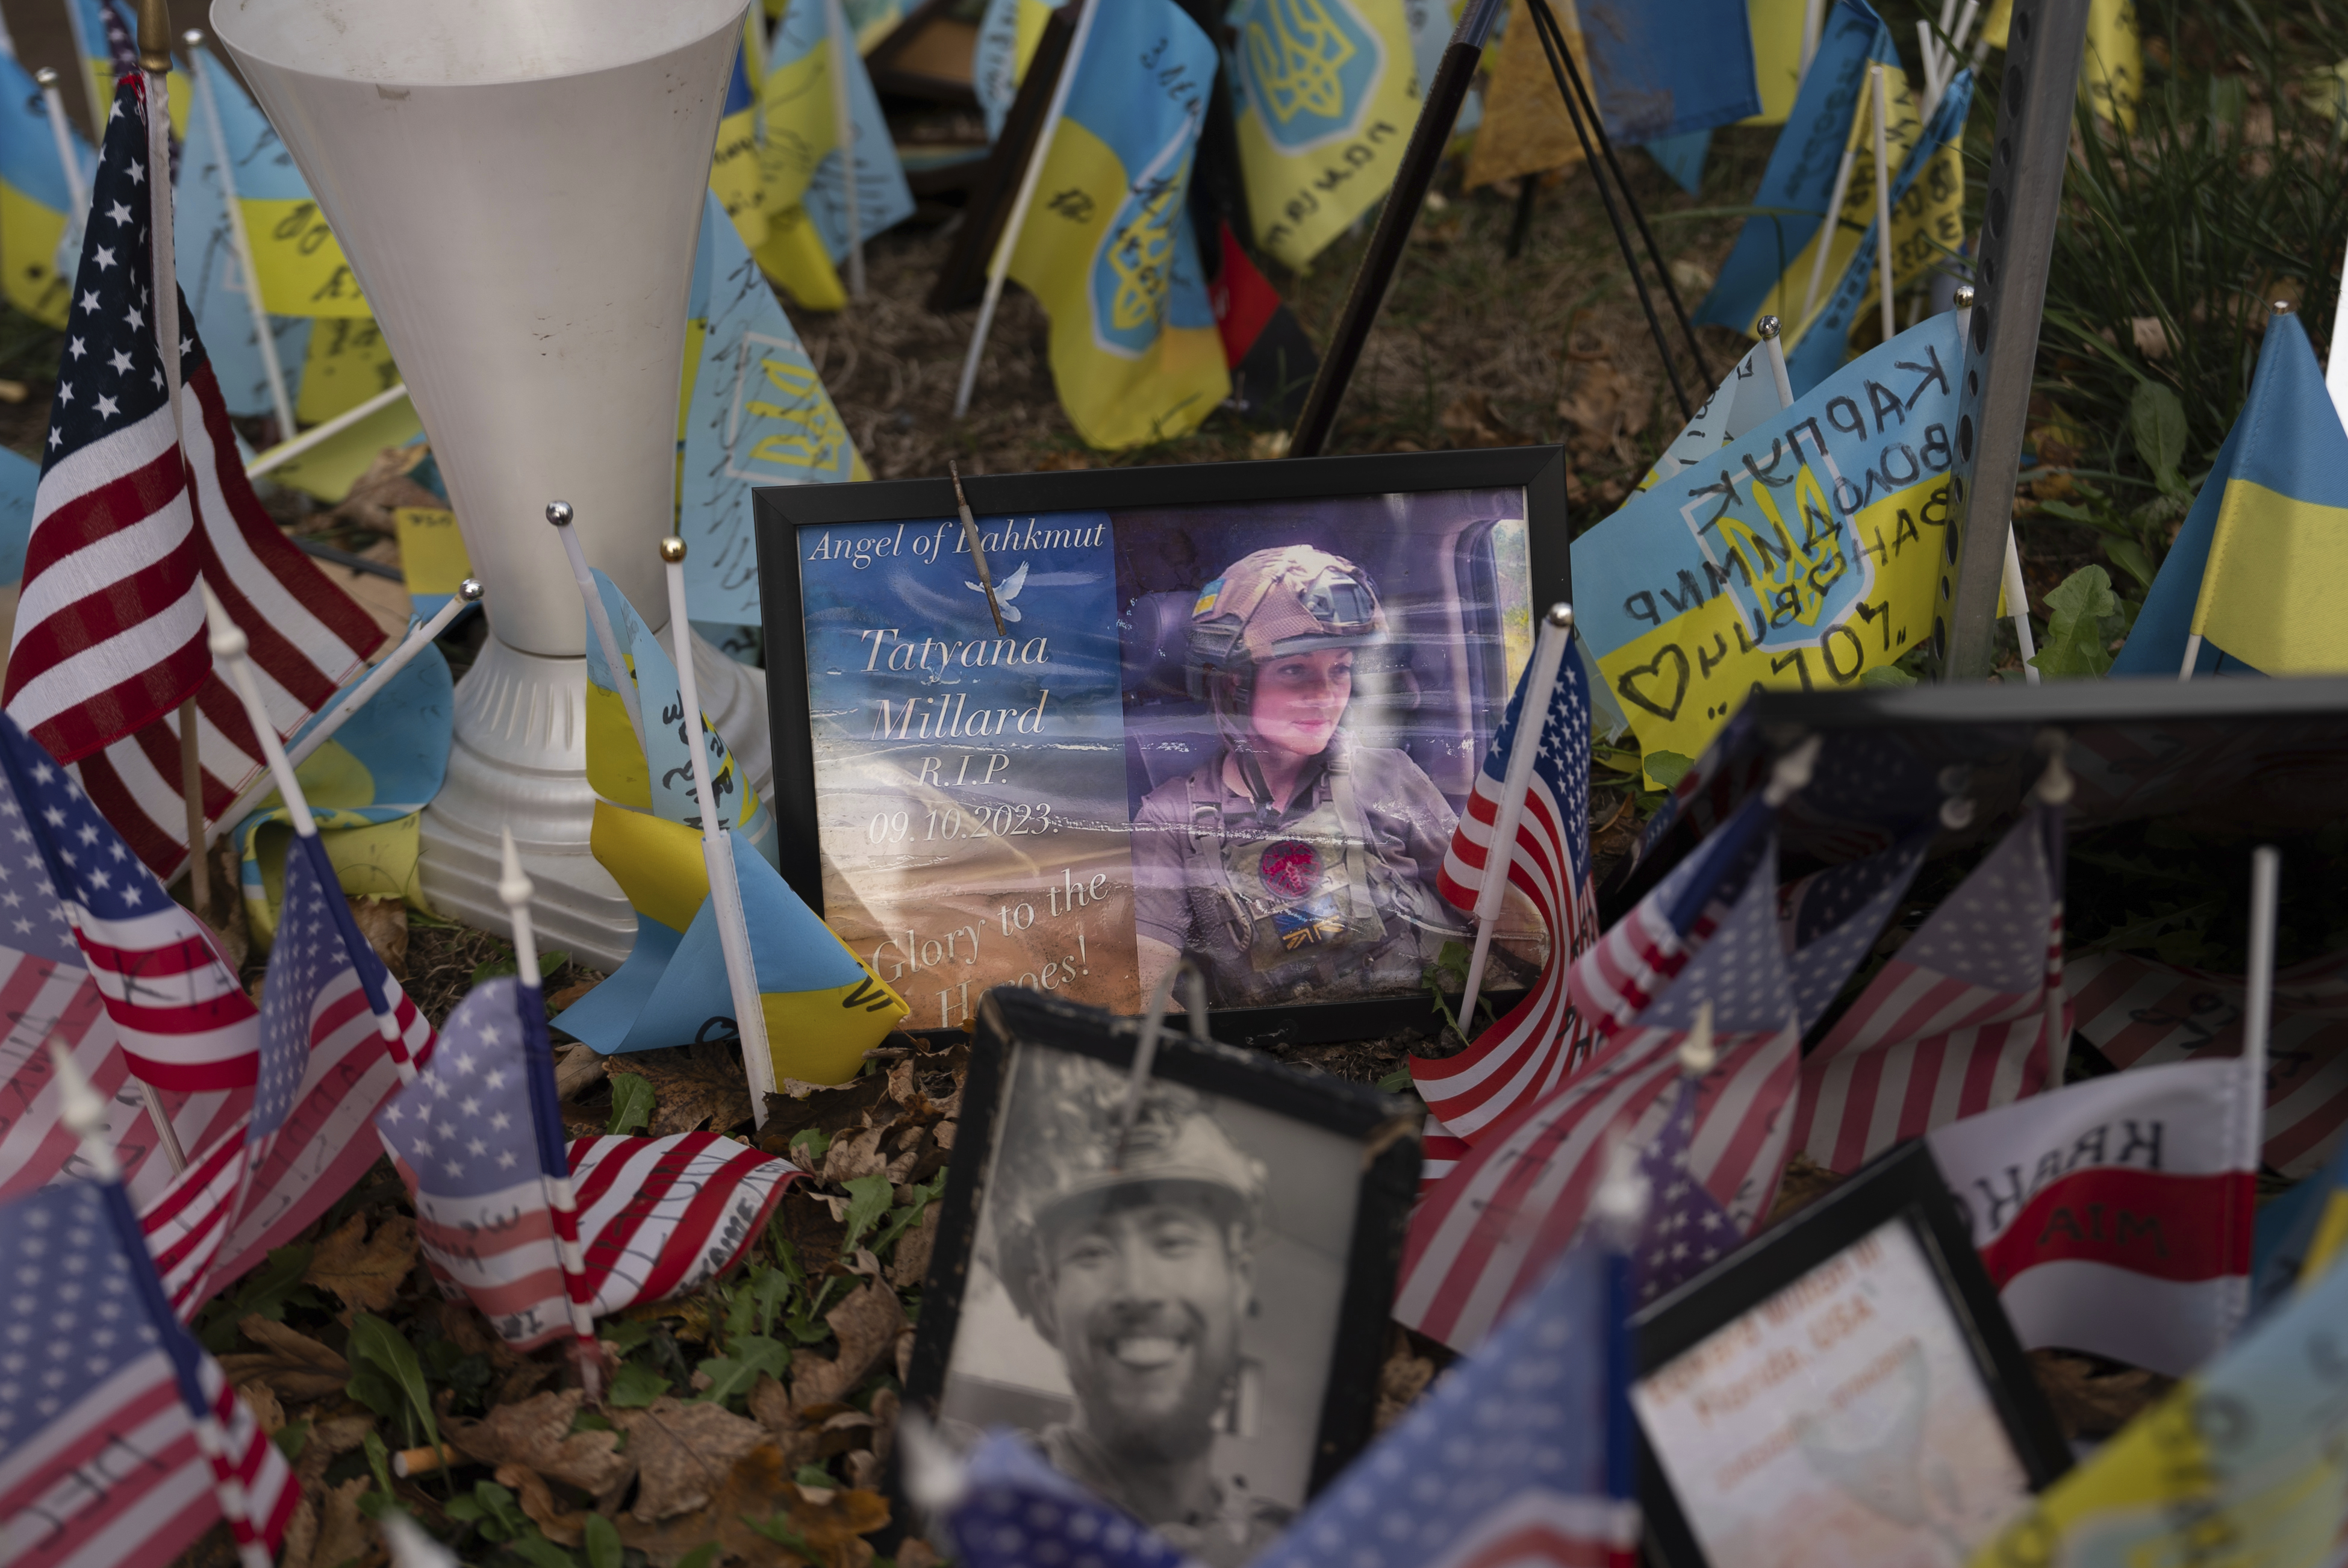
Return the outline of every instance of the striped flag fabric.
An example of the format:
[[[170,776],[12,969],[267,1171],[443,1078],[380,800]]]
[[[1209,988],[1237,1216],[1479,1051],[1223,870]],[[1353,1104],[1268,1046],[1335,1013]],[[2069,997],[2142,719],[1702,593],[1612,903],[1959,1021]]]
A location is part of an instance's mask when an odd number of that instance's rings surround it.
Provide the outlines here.
[[[1952,1123],[1929,1135],[1934,1159],[1970,1223],[1975,1244],[2023,1346],[2059,1346],[2112,1357],[2175,1377],[2193,1372],[2223,1346],[2249,1311],[2260,1119],[2263,1099],[2239,1058],[2183,1062],[2109,1075]]]
[[[0,760],[12,799],[0,799],[0,827],[15,843],[17,861],[37,851],[45,875],[26,888],[57,899],[122,1042],[132,1073],[162,1089],[185,1093],[249,1092],[259,1068],[259,1015],[231,966],[192,913],[170,899],[159,878],[137,858],[89,795],[10,716],[0,716]]]
[[[2246,989],[2243,978],[2165,965],[2133,954],[2108,951],[2066,959],[2063,981],[2079,1032],[2119,1068],[2135,1069],[2168,1063],[2239,1056],[2241,1047]],[[2273,986],[2262,1160],[2288,1177],[2305,1179],[2343,1148],[2343,1130],[2348,1130],[2348,950],[2277,971]]]
[[[2033,1094],[2059,1080],[2072,1023],[2063,982],[2062,886],[2065,806],[2033,796],[2015,825],[1900,949],[1802,1065],[1802,1093],[1793,1134],[1796,1146],[1831,1170],[1848,1172],[1897,1142]]]
[[[1568,642],[1546,711],[1539,717],[1538,748],[1514,846],[1509,848],[1498,872],[1530,900],[1550,935],[1548,961],[1529,995],[1456,1055],[1442,1058],[1411,1057],[1410,1071],[1418,1092],[1449,1132],[1472,1143],[1510,1111],[1556,1087],[1593,1037],[1568,994],[1567,968],[1597,937],[1599,924],[1589,834],[1591,708],[1587,673],[1578,649]],[[1488,877],[1495,873],[1493,839],[1510,755],[1520,726],[1532,666],[1529,664],[1489,747],[1437,876],[1445,900],[1471,913]]]
[[[0,1331],[0,1547],[14,1568],[94,1564],[162,1568],[221,1518],[224,1480],[242,1495],[244,1519],[231,1521],[239,1543],[273,1550],[300,1501],[284,1460],[228,1386],[218,1367],[174,1321],[158,1312],[151,1271],[126,1243],[104,1190],[91,1182],[72,1181],[38,1190],[0,1209],[0,1279],[6,1280],[7,1326]],[[224,1452],[217,1462],[206,1457],[196,1429],[200,1410],[224,1430]]]
[[[118,82],[97,171],[26,562],[20,604],[0,703],[61,763],[72,766],[139,860],[168,877],[187,856],[177,707],[195,697],[207,820],[221,815],[266,765],[241,707],[212,669],[197,579],[209,583],[251,640],[271,719],[287,736],[325,704],[383,641],[384,632],[272,524],[245,480],[216,378],[180,301],[182,386],[176,429],[155,335],[143,79],[135,74]]]
[[[573,1300],[598,1316],[687,1291],[735,1264],[759,1233],[795,1167],[714,1133],[693,1133],[662,1138],[589,1137],[565,1146],[538,991],[509,977],[478,985],[450,1016],[432,1065],[378,1114],[377,1125],[414,1199],[425,1259],[445,1295],[471,1301],[516,1348],[532,1348],[572,1330]],[[577,1212],[561,1213],[552,1187],[568,1177],[572,1183]],[[578,1277],[566,1281],[561,1243],[579,1243]]]
[[[1618,1316],[1609,1282],[1611,1260],[1600,1246],[1586,1241],[1558,1260],[1509,1320],[1347,1470],[1251,1564],[1251,1568],[1599,1568],[1634,1560],[1640,1535],[1638,1505],[1611,1493],[1609,1358]]]
[[[1787,1152],[1786,1107],[1796,1087],[1800,1031],[1776,921],[1775,805],[1758,793],[1575,966],[1576,984],[1622,932],[1644,957],[1635,971],[1621,957],[1607,957],[1608,987],[1591,991],[1612,1031],[1597,1055],[1557,1088],[1490,1130],[1419,1206],[1409,1229],[1395,1317],[1457,1349],[1471,1350],[1567,1250],[1587,1214],[1611,1141],[1660,1128],[1682,1070],[1677,1054],[1706,1002],[1713,1006],[1716,1058],[1697,1096],[1687,1171],[1725,1211],[1740,1240],[1767,1210]]]

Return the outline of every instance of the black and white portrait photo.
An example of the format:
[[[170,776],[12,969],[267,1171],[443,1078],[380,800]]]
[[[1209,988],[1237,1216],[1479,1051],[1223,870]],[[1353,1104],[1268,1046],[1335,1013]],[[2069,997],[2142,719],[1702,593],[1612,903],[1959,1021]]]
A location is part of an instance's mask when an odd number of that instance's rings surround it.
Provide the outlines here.
[[[1277,1533],[1304,1501],[1345,1294],[1363,1161],[1358,1140],[1179,1084],[1152,1080],[1118,1151],[1128,1074],[1092,1057],[1024,1043],[1012,1049],[972,1261],[938,1413],[950,1431],[1008,1426],[1025,1434],[1055,1466],[1158,1530],[1182,1552],[1213,1566],[1242,1563]]]

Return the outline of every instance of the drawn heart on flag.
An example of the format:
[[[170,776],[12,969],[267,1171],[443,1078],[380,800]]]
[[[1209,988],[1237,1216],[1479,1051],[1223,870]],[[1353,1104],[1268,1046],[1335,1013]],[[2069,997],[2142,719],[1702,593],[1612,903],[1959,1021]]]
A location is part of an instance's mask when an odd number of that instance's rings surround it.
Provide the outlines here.
[[[1617,682],[1620,696],[1667,721],[1676,718],[1686,694],[1689,682],[1688,658],[1677,645],[1668,645],[1648,664],[1625,669]],[[1661,702],[1637,690],[1635,683],[1644,678],[1660,676],[1667,661],[1673,666],[1671,693],[1666,702]]]

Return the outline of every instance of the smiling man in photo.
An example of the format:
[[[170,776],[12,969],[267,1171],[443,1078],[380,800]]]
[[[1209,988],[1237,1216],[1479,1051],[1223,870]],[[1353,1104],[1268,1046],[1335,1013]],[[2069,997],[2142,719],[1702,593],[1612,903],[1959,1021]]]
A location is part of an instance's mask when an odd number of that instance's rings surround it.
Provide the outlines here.
[[[1236,1568],[1279,1532],[1290,1511],[1248,1494],[1241,1478],[1216,1474],[1214,1439],[1238,1398],[1241,1326],[1252,1307],[1251,1258],[1262,1224],[1266,1171],[1232,1143],[1197,1094],[1172,1085],[1152,1085],[1119,1151],[1117,1128],[1124,1077],[1093,1061],[1030,1058],[1021,1064],[997,1167],[1001,1276],[1016,1308],[1059,1353],[1076,1400],[1073,1417],[1035,1435],[1049,1461],[1212,1568]]]

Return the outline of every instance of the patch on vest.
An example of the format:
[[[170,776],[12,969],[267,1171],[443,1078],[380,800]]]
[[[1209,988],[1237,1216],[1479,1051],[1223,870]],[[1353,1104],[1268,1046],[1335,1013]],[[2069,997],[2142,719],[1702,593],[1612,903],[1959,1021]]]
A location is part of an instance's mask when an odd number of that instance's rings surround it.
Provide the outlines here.
[[[1285,898],[1303,898],[1317,891],[1320,883],[1320,854],[1314,844],[1290,838],[1265,846],[1258,864],[1258,877],[1268,892]]]

